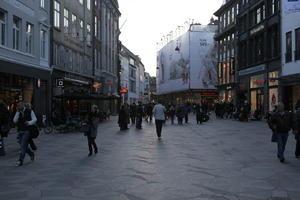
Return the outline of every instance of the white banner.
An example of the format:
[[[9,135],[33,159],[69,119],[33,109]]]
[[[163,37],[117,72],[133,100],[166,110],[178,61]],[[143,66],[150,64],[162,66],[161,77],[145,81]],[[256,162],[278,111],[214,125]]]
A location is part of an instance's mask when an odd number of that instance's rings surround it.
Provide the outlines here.
[[[157,88],[158,94],[162,94],[171,92],[182,91],[190,89],[215,89],[215,84],[217,83],[216,62],[216,47],[214,41],[214,37],[217,26],[209,26],[193,25],[191,30],[165,45],[157,54]]]
[[[283,0],[283,2],[284,12],[288,14],[289,13],[291,13],[300,12],[300,0]]]

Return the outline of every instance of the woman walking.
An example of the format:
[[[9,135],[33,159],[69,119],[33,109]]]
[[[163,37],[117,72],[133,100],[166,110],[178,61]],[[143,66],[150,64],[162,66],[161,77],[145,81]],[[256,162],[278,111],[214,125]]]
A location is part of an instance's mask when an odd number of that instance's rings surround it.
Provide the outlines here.
[[[94,153],[97,154],[98,152],[98,148],[96,143],[95,140],[97,136],[98,131],[97,130],[99,121],[98,114],[98,107],[95,105],[93,105],[91,111],[88,115],[88,119],[87,120],[89,129],[87,133],[86,134],[88,141],[89,152],[88,156],[91,156],[93,152],[93,147],[94,149]]]

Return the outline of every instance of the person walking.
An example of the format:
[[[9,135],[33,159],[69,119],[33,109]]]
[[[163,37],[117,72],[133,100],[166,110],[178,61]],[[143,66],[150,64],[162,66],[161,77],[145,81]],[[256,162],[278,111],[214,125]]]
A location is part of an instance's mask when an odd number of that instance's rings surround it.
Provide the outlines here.
[[[300,100],[298,100],[295,107],[296,110],[294,118],[293,128],[293,132],[295,136],[296,143],[295,156],[296,158],[300,158]]]
[[[183,109],[184,111],[185,124],[186,123],[188,123],[189,119],[189,113],[191,112],[190,105],[187,103],[186,103]]]
[[[34,139],[32,134],[30,134],[30,139],[29,137],[28,143],[31,149],[31,150],[36,151],[37,149],[37,147],[33,139]],[[25,103],[25,109],[32,110],[32,107],[30,103]]]
[[[161,135],[163,123],[164,123],[166,118],[165,115],[166,109],[159,101],[158,104],[154,106],[153,111],[154,117],[155,119],[156,131],[158,139],[160,140],[162,139]]]
[[[135,103],[133,103],[130,107],[130,116],[132,124],[135,124],[136,121],[136,117],[137,107]]]
[[[176,110],[175,106],[173,104],[171,105],[169,111],[170,109],[169,113],[171,121],[171,124],[174,124],[174,121]]]
[[[142,121],[144,113],[144,111],[143,106],[141,102],[140,103],[139,101],[138,106],[136,110],[136,128],[138,129],[142,129]]]
[[[118,123],[120,128],[120,130],[127,130],[128,128],[128,119],[127,112],[125,106],[126,105],[122,105],[119,113]]]
[[[24,103],[20,102],[17,107],[17,111],[13,119],[13,121],[17,126],[19,143],[21,148],[19,159],[16,164],[16,166],[22,166],[25,156],[26,153],[30,155],[31,161],[34,161],[35,157],[34,153],[28,148],[28,144],[30,137],[30,131],[32,130],[32,126],[36,123],[37,119],[35,113],[30,109],[25,107]]]
[[[287,111],[284,110],[284,106],[283,103],[279,103],[277,107],[277,111],[273,113],[272,113],[270,121],[270,123],[277,136],[277,146],[278,150],[277,152],[277,156],[281,163],[284,163],[285,159],[284,157],[284,153],[287,141],[289,135],[289,131],[290,131],[293,125],[293,115]]]
[[[182,105],[178,105],[177,108],[176,113],[178,124],[181,125],[183,124],[184,113],[183,106]]]
[[[87,121],[89,129],[87,133],[86,134],[88,142],[89,153],[88,156],[91,156],[93,152],[93,147],[94,149],[94,153],[96,154],[98,153],[98,149],[97,145],[95,141],[98,133],[98,126],[99,122],[98,111],[98,107],[95,105],[93,105],[90,112],[87,117]]]
[[[196,120],[198,125],[199,123],[202,124],[202,120],[203,122],[202,117],[202,112],[200,104],[197,104],[195,108],[196,116]]]
[[[6,107],[5,103],[1,100],[0,101],[0,156],[4,156],[5,155],[4,138],[4,137],[8,137],[8,133],[10,129],[9,120],[9,112],[7,108]]]

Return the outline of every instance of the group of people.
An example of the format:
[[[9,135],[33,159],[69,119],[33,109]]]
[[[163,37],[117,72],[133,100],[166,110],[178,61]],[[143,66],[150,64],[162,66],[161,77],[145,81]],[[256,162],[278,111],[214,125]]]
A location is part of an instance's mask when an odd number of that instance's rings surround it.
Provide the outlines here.
[[[158,102],[156,105],[151,103],[143,105],[140,101],[137,106],[134,102],[131,106],[126,104],[122,105],[119,114],[118,123],[121,130],[125,130],[129,129],[128,126],[131,123],[136,126],[137,129],[142,129],[142,122],[144,118],[146,122],[152,122],[153,115],[155,119],[156,130],[158,139],[161,139],[161,135],[162,127],[166,120],[170,119],[172,125],[173,123],[174,125],[175,117],[177,117],[177,121],[179,125],[182,125],[184,120],[186,124],[189,123],[189,115],[192,111],[195,113],[196,117],[197,124],[201,124],[203,122],[208,121],[209,117],[207,113],[207,110],[205,106],[200,106],[200,104],[196,104],[192,105],[188,103],[175,105],[173,104],[169,104],[166,106],[163,105],[162,102]]]
[[[269,113],[268,114],[267,118],[267,122],[270,128],[273,132],[272,138],[272,142],[276,142],[277,144],[277,156],[280,161],[280,162],[284,163],[285,161],[284,153],[289,135],[289,131],[290,133],[291,129],[295,137],[296,143],[295,156],[296,158],[300,158],[300,100],[298,100],[295,106],[295,112],[293,112],[285,110],[284,104],[280,103],[276,106],[275,106],[273,111]]]
[[[19,157],[16,163],[16,166],[21,166],[23,165],[26,154],[28,154],[31,161],[35,160],[35,152],[37,149],[36,143],[35,145],[34,140],[38,136],[39,132],[38,128],[36,125],[37,121],[38,121],[35,113],[32,108],[30,103],[22,102],[18,102],[15,113],[12,121],[15,125],[17,129],[18,134],[17,139],[19,146]],[[85,120],[87,128],[85,131],[85,136],[87,136],[89,152],[90,157],[93,153],[97,154],[99,150],[95,141],[98,132],[99,114],[99,110],[96,105],[92,105],[90,112],[86,115]],[[3,138],[8,136],[8,132],[10,131],[11,127],[10,119],[10,115],[4,102],[0,100],[0,122],[1,148],[2,152],[4,152],[4,143]]]

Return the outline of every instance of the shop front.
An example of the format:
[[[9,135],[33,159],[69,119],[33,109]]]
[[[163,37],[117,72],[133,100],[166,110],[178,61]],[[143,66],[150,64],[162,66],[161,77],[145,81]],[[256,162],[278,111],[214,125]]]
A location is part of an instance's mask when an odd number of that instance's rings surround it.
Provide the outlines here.
[[[16,105],[20,102],[26,102],[31,103],[34,110],[37,116],[39,117],[43,114],[49,115],[51,107],[49,106],[51,101],[50,92],[50,71],[35,68],[7,62],[3,61],[0,61],[0,99],[4,101],[7,105],[10,112],[12,113],[16,111]]]
[[[259,113],[263,113],[264,111],[264,106],[265,96],[264,92],[265,80],[265,75],[263,74],[258,74],[260,75],[251,76],[250,79],[250,97],[251,111],[252,113],[256,111]]]

